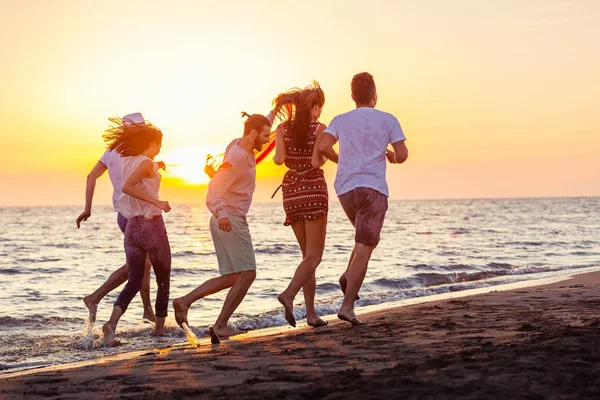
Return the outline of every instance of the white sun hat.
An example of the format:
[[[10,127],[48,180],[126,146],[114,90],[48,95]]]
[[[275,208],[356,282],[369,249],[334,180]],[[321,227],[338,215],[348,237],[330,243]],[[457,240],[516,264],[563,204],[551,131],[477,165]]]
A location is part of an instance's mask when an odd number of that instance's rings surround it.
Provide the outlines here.
[[[137,124],[145,124],[145,121],[141,113],[137,112],[129,114],[128,114],[122,117],[122,121],[124,126],[132,125]]]

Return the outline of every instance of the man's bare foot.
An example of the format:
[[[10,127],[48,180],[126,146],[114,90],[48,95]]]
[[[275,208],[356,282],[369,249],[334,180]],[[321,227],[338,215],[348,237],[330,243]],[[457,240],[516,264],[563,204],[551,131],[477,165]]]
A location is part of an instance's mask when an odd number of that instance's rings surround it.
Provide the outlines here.
[[[364,325],[365,323],[361,322],[356,316],[354,312],[354,310],[344,311],[340,310],[337,315],[338,318],[342,320],[351,323],[353,327],[354,326]]]
[[[234,328],[227,325],[222,326],[214,325],[213,328],[214,331],[218,337],[228,337],[241,334],[246,333],[245,331],[238,330]]]
[[[189,327],[189,324],[187,318],[189,307],[188,305],[184,304],[180,297],[178,298],[173,300],[173,305],[176,323],[180,326],[184,323],[188,324]]]
[[[85,296],[83,300],[85,305],[88,309],[89,313],[89,318],[90,322],[95,322],[98,304],[98,302],[95,302],[91,294],[87,296]]]
[[[307,319],[307,325],[311,326],[312,327],[322,327],[328,325],[328,322],[318,317],[315,318]]]
[[[339,279],[340,286],[343,293],[345,296],[347,284],[347,279],[345,275],[342,275]],[[357,293],[355,300],[356,301],[357,301],[361,298],[360,297]]]
[[[286,296],[283,293],[278,296],[278,301],[283,305],[285,314],[285,318],[288,323],[293,327],[296,327],[296,323],[295,318],[293,312],[293,299],[291,299]]]
[[[103,339],[103,345],[107,347],[115,347],[120,345],[121,343],[117,340],[115,338],[115,327],[113,326],[108,322],[104,324],[102,328],[104,336]]]

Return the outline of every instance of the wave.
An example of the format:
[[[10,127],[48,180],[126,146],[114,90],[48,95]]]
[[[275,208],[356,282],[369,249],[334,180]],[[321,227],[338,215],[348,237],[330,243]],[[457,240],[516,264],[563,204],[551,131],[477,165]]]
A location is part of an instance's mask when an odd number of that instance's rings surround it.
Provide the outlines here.
[[[41,326],[45,327],[53,325],[76,324],[82,325],[87,320],[75,317],[70,318],[68,317],[55,317],[53,316],[49,317],[37,314],[35,315],[27,316],[23,318],[16,318],[8,316],[0,316],[0,326],[5,327],[30,327]]]
[[[48,274],[61,273],[69,270],[66,268],[57,267],[51,268],[34,268],[28,267],[26,268],[6,268],[0,269],[0,275],[6,275],[29,274],[41,274],[43,275]]]
[[[297,254],[301,252],[297,244],[271,244],[267,246],[257,245],[255,249],[255,253],[274,254]]]
[[[183,251],[181,252],[177,252],[172,254],[173,259],[174,258],[178,257],[199,256],[212,255],[217,254],[213,251],[205,251],[201,252],[189,251]]]

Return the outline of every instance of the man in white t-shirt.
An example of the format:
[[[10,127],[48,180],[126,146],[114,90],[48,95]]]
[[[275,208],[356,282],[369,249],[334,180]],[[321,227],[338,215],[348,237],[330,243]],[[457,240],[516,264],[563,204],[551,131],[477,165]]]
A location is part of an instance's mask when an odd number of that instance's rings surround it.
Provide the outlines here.
[[[354,312],[354,303],[358,298],[358,294],[366,273],[369,260],[380,239],[380,235],[388,205],[389,190],[386,180],[386,159],[392,163],[402,163],[409,157],[404,134],[396,117],[391,114],[374,109],[377,99],[376,87],[372,75],[365,72],[354,75],[351,85],[353,99],[356,104],[356,109],[335,117],[326,129],[319,145],[320,152],[331,160],[338,163],[337,173],[334,186],[342,207],[355,228],[355,245],[347,269],[339,280],[345,297],[338,313],[339,318],[354,325],[361,325]],[[333,145],[339,141],[339,156],[333,149]],[[388,150],[390,143],[395,151]]]
[[[115,151],[106,150],[103,155],[88,175],[86,182],[86,199],[85,210],[76,220],[77,227],[79,230],[81,222],[86,221],[91,215],[92,202],[96,184],[96,180],[108,170],[109,177],[113,187],[113,194],[112,198],[114,210],[117,214],[117,222],[120,229],[124,234],[127,223],[127,219],[119,212],[118,205],[120,195],[121,196],[123,184],[121,174],[121,156]],[[106,282],[90,295],[84,297],[84,302],[89,311],[89,317],[91,322],[95,321],[98,305],[104,296],[128,280],[128,266],[125,264],[110,275]],[[148,258],[146,261],[146,269],[143,280],[142,288],[140,292],[144,309],[143,318],[151,321],[155,321],[155,317],[150,298],[150,270],[151,264]],[[133,113],[124,116],[122,119],[125,124],[129,120],[133,123],[144,123],[144,119],[141,113]],[[164,162],[158,162],[159,166],[164,169],[165,167]]]

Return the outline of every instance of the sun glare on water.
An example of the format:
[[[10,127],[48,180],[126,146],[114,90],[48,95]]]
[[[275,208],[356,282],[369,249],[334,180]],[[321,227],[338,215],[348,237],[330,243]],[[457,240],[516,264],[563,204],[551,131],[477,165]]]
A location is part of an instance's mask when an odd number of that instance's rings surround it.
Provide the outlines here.
[[[160,154],[156,159],[164,161],[167,167],[164,176],[179,178],[185,183],[192,185],[199,185],[208,184],[210,180],[204,171],[207,155],[217,156],[223,149],[219,148],[197,147],[180,147],[167,150]]]

